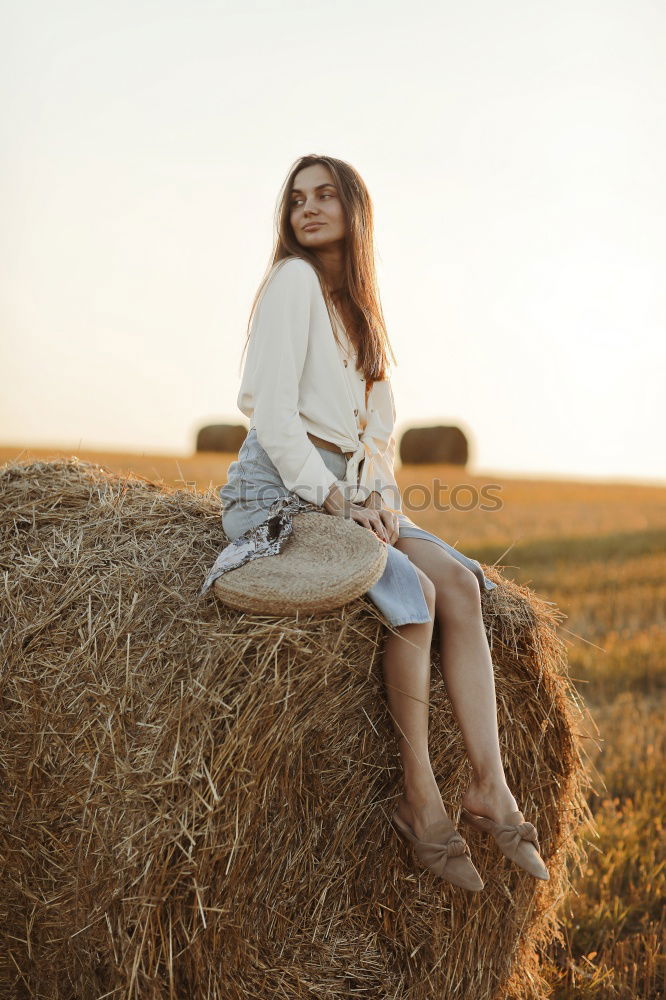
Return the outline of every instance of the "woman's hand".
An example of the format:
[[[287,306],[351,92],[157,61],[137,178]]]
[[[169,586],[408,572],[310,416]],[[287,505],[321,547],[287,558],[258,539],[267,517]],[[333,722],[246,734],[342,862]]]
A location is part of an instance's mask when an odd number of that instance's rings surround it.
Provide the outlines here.
[[[393,544],[391,528],[387,527],[383,518],[392,512],[384,510],[380,511],[373,506],[359,505],[347,500],[334,482],[324,502],[323,506],[327,513],[348,518],[374,531],[381,540],[388,544]],[[397,530],[394,535],[397,539]]]
[[[387,532],[390,544],[394,545],[399,537],[399,519],[397,513],[390,509],[385,507],[381,495],[378,491],[372,491],[366,500],[364,506],[378,511],[385,527]]]

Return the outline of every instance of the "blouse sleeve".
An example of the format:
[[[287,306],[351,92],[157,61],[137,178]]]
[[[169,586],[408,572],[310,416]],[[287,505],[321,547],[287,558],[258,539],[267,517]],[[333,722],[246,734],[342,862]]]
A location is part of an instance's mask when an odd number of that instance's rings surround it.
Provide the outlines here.
[[[286,487],[308,501],[321,506],[337,477],[328,468],[308,436],[299,411],[299,384],[307,353],[311,304],[313,289],[309,264],[298,260],[288,260],[279,265],[264,289],[256,310],[246,364],[247,380],[244,373],[243,382],[251,387],[254,403],[253,417],[258,440],[277,469]]]
[[[380,493],[385,506],[397,512],[402,510],[401,496],[394,474],[394,465],[396,450],[396,438],[395,433],[396,409],[390,378],[373,383],[370,395],[368,420],[363,436],[368,454],[364,463],[366,467],[363,474],[364,485],[368,492],[375,490]]]

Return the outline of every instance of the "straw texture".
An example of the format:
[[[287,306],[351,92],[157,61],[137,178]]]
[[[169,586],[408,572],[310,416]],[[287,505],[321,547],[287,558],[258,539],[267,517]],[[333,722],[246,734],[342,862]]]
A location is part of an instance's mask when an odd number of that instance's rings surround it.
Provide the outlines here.
[[[473,896],[426,873],[388,822],[402,775],[381,673],[381,652],[388,629],[367,597],[320,616],[250,616],[197,593],[223,539],[217,493],[173,489],[73,459],[8,465],[0,469],[0,556],[2,572],[2,670],[0,688],[0,978],[4,997],[55,1000],[186,998],[190,1000],[335,1000],[355,996],[377,1000],[539,1000],[548,995],[538,970],[538,948],[558,934],[557,905],[568,888],[567,866],[585,860],[573,834],[587,813],[577,732],[581,709],[567,677],[563,644],[556,634],[559,612],[490,569],[499,586],[481,598],[495,668],[501,740],[508,780],[528,820],[538,813],[539,842],[552,879],[542,884],[511,864],[483,834],[465,834],[487,888]],[[434,640],[429,743],[434,770],[453,820],[470,775],[460,732],[451,715]]]
[[[282,551],[275,555],[252,560],[222,575],[212,584],[215,595],[231,608],[252,613],[290,614],[333,610],[361,596],[377,582],[383,573],[387,559],[387,545],[372,532],[351,521],[314,511],[293,515],[292,532]]]

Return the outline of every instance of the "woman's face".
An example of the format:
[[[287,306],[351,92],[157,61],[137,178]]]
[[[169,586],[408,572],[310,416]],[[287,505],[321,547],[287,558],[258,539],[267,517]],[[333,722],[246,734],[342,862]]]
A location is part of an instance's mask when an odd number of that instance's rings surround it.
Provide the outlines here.
[[[330,169],[322,164],[315,164],[304,168],[296,174],[290,194],[290,219],[296,238],[300,244],[316,251],[345,239],[345,221],[343,207]]]

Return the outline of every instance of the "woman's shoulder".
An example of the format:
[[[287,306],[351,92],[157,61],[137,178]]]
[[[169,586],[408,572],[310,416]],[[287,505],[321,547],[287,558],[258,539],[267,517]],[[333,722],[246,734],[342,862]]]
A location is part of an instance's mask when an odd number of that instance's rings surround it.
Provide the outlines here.
[[[263,279],[258,293],[256,307],[253,317],[253,329],[265,319],[269,319],[269,326],[275,322],[285,322],[289,325],[289,315],[293,321],[297,314],[299,323],[304,313],[304,306],[311,307],[317,297],[320,287],[316,271],[309,262],[298,256],[284,257],[273,264]]]
[[[313,278],[318,281],[318,276],[316,270],[310,262],[299,256],[295,255],[283,258],[276,262],[269,271],[268,280],[272,282],[275,281],[300,283],[312,282]]]

